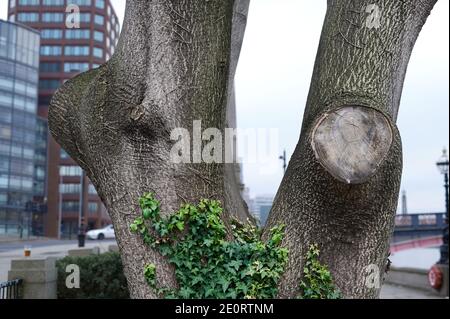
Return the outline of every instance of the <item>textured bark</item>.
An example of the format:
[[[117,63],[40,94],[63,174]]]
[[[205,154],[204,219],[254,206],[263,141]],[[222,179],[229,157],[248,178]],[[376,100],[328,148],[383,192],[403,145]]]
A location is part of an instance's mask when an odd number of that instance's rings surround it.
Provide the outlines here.
[[[67,82],[54,96],[49,111],[49,127],[55,139],[85,171],[95,186],[113,221],[132,298],[157,298],[144,280],[143,271],[145,264],[152,262],[158,265],[157,272],[158,284],[165,287],[177,287],[173,270],[164,258],[144,245],[138,236],[130,233],[129,224],[139,215],[138,198],[148,191],[154,192],[161,201],[163,212],[170,213],[178,209],[185,202],[197,202],[202,198],[220,199],[224,204],[226,224],[232,215],[242,220],[248,217],[246,206],[240,196],[233,164],[175,164],[170,161],[170,151],[175,142],[170,139],[170,132],[176,128],[185,128],[192,132],[193,120],[202,120],[203,129],[210,127],[224,130],[228,122],[232,122],[233,116],[227,115],[227,109],[235,106],[228,96],[233,96],[233,80],[245,28],[248,0],[228,1],[217,0],[205,1],[179,0],[167,1],[127,0],[125,20],[117,51],[109,62],[97,69],[86,72]]]
[[[389,240],[392,233],[400,183],[402,164],[401,139],[395,123],[397,116],[405,74],[412,49],[420,31],[436,0],[414,1],[382,0],[375,2],[381,13],[379,26],[370,14],[373,1],[337,1],[329,1],[304,117],[300,138],[274,202],[267,228],[279,223],[287,224],[285,243],[289,248],[290,254],[287,270],[280,283],[280,297],[293,297],[297,295],[307,249],[310,244],[317,243],[321,250],[321,261],[328,264],[338,286],[346,298],[376,298],[380,290],[369,283],[375,278],[372,265],[377,266],[383,278],[389,249]]]

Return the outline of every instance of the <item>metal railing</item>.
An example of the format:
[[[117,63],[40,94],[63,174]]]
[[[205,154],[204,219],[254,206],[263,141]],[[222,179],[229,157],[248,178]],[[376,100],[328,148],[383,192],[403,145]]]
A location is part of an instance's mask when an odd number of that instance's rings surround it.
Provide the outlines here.
[[[18,299],[20,298],[22,283],[22,279],[15,279],[17,280],[13,280],[5,282],[0,283],[0,299]]]

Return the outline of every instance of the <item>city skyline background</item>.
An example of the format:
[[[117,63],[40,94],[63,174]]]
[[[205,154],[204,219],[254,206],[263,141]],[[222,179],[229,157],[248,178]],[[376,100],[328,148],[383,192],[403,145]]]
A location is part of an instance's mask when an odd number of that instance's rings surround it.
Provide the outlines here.
[[[260,174],[261,164],[243,164],[244,183],[249,187],[251,196],[266,194],[275,195],[283,175],[282,163],[278,157],[285,147],[289,158],[297,144],[314,62],[326,8],[326,1],[270,0],[251,0],[247,29],[236,76],[236,87],[238,128],[279,128],[279,152],[273,156],[273,165],[279,166],[279,172],[271,174]],[[420,35],[413,52],[406,77],[397,124],[402,135],[404,162],[402,180],[402,189],[407,191],[409,212],[444,211],[444,199],[443,178],[439,173],[435,164],[442,152],[443,147],[448,148],[449,130],[448,118],[449,54],[449,5],[448,1],[438,1]],[[125,9],[125,0],[111,0],[122,26]],[[6,19],[8,0],[0,0],[0,19]]]

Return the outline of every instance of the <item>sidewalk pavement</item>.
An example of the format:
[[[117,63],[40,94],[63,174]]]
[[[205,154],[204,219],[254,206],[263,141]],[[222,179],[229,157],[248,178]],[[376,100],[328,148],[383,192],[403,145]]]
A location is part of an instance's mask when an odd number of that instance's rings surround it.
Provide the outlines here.
[[[67,256],[69,250],[78,248],[77,243],[73,243],[67,244],[63,243],[57,245],[34,247],[31,243],[31,258],[37,258],[54,257],[61,258]],[[21,249],[17,249],[0,252],[0,283],[7,280],[8,271],[10,270],[11,260],[23,258],[24,252],[22,247]],[[115,243],[114,241],[108,241],[86,241],[85,248],[92,248],[96,246],[100,248],[100,253],[107,252],[109,246]]]
[[[21,240],[18,236],[5,236],[1,235],[0,238],[0,244],[5,243],[12,243],[21,241]],[[30,241],[44,240],[48,240],[48,238],[47,237],[31,236],[30,237],[26,237],[22,239],[23,240]]]
[[[403,286],[388,284],[384,284],[381,289],[380,299],[442,299],[444,298],[435,294],[431,291],[411,288]]]

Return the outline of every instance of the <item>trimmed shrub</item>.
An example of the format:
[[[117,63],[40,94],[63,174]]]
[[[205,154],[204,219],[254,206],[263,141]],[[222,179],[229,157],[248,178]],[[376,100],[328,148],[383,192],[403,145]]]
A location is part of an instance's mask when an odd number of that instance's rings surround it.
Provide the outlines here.
[[[123,267],[119,253],[113,252],[108,252],[103,254],[83,257],[72,257],[68,256],[57,261],[58,278],[57,291],[58,299],[129,299],[129,294],[126,279],[123,273]],[[80,288],[74,288],[70,289],[66,287],[66,277],[72,273],[66,271],[66,267],[72,264],[77,265],[80,270]]]

